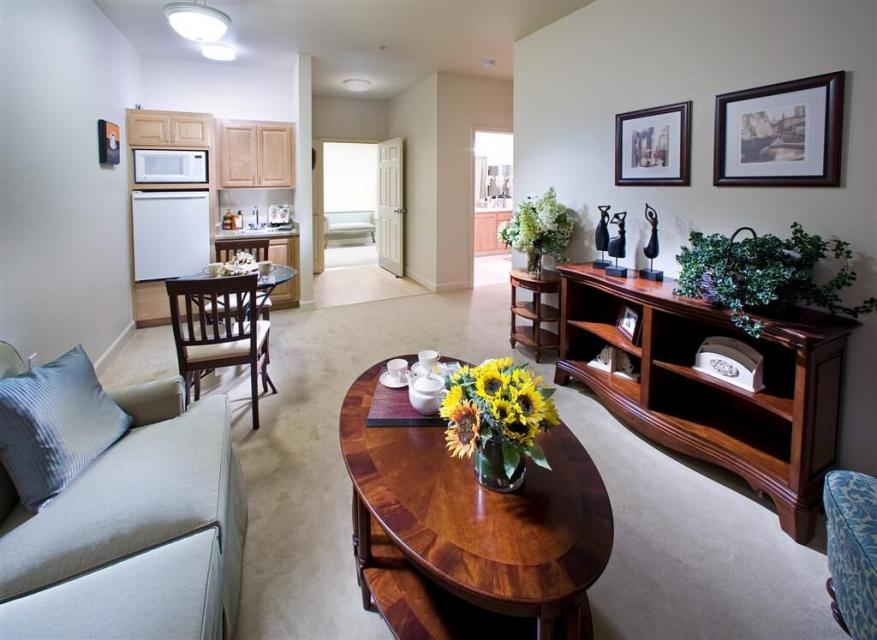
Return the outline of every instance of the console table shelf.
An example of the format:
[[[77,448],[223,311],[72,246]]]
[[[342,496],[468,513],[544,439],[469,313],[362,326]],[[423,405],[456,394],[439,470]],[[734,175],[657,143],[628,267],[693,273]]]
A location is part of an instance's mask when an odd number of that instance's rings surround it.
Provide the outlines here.
[[[846,337],[858,323],[803,309],[794,322],[766,319],[762,338],[755,340],[733,325],[728,311],[673,294],[674,281],[655,282],[637,278],[615,278],[589,265],[561,265],[560,355],[554,380],[560,385],[574,379],[586,385],[629,427],[665,446],[725,467],[743,477],[754,489],[770,496],[776,505],[782,529],[801,544],[812,538],[825,473],[834,465],[842,391],[841,384]],[[750,392],[693,369],[696,352],[706,337],[726,336],[747,342],[764,356],[764,391]],[[587,365],[607,344],[629,353],[640,370],[639,382]],[[635,344],[614,325],[623,304],[641,314],[640,344]]]

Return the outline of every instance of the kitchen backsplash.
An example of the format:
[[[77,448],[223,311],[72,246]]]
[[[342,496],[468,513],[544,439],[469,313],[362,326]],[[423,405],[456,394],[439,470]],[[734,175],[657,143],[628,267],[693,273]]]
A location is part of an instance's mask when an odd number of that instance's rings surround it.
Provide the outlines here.
[[[296,218],[294,209],[295,189],[228,189],[218,191],[219,211],[218,218],[221,224],[221,217],[226,208],[231,208],[233,212],[242,211],[244,228],[256,222],[255,218],[252,214],[253,206],[258,207],[260,222],[267,222],[268,210],[270,204],[289,204],[292,208],[292,217]]]

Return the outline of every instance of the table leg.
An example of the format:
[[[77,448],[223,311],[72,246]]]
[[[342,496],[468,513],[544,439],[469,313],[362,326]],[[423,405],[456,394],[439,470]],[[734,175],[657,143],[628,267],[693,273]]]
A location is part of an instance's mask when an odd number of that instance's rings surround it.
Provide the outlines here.
[[[537,640],[552,640],[554,637],[557,619],[556,615],[549,617],[538,616],[537,621]]]
[[[541,312],[541,292],[533,292],[533,298],[535,319],[533,321],[533,336],[536,346],[535,348],[536,352],[535,360],[538,364],[541,360],[541,350],[542,350],[540,338]]]
[[[516,305],[516,288],[513,284],[511,287],[511,318],[510,341],[511,348],[514,349],[516,345],[515,335],[516,329],[516,319],[514,309]]]
[[[358,497],[354,488],[352,492],[352,527],[353,533],[352,535],[353,551],[354,558],[357,564],[357,582],[358,586],[361,586],[361,577],[358,564],[358,513]]]
[[[370,565],[371,559],[371,518],[370,513],[354,490],[354,499],[356,506],[356,527],[357,549],[358,578],[361,591],[363,608],[366,610],[372,610],[371,603],[371,595],[363,575],[363,570]]]

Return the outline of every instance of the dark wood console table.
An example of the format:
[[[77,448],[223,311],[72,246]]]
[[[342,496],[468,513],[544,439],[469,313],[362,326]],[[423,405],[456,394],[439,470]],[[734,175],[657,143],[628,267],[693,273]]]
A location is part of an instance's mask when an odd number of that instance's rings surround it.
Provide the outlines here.
[[[565,385],[571,377],[587,385],[629,427],[664,446],[727,468],[744,478],[754,490],[770,495],[776,507],[782,529],[801,544],[812,538],[817,510],[821,502],[823,477],[835,461],[846,336],[858,323],[815,311],[801,310],[799,321],[766,320],[762,338],[755,340],[732,325],[729,312],[672,293],[675,283],[612,277],[589,265],[560,265],[561,278],[560,356],[554,382]],[[764,356],[764,390],[755,394],[692,369],[698,348],[707,336],[731,336],[751,345]],[[587,364],[607,343],[626,352],[641,371],[638,382],[591,367]],[[616,328],[615,323],[623,303],[642,315],[641,340],[636,345]]]
[[[542,327],[542,323],[551,323],[558,322],[559,312],[556,307],[547,305],[542,302],[542,294],[558,294],[560,287],[560,276],[555,272],[546,271],[536,275],[523,270],[515,269],[510,273],[511,291],[511,320],[510,343],[513,350],[519,342],[535,349],[535,361],[540,363],[542,350],[559,351],[559,335]],[[518,302],[517,297],[518,288],[532,291],[532,302]],[[532,322],[532,326],[517,327],[518,316]]]

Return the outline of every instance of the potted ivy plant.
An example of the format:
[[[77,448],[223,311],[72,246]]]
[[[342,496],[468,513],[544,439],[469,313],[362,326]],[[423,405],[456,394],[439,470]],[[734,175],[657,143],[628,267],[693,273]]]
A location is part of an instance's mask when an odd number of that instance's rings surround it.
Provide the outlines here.
[[[788,317],[799,304],[821,307],[833,314],[838,313],[854,317],[877,310],[877,297],[871,297],[852,307],[844,305],[840,293],[856,281],[856,273],[849,264],[853,256],[849,243],[840,239],[824,240],[820,235],[808,234],[797,221],[791,225],[792,236],[785,239],[769,234],[759,236],[753,231],[752,236],[736,242],[736,236],[746,228],[741,228],[730,238],[721,234],[704,235],[700,232],[691,232],[689,240],[690,246],[683,246],[676,258],[682,268],[674,292],[688,297],[707,299],[712,305],[731,309],[733,323],[752,336],[759,337],[764,327],[762,322],[753,318],[750,313],[769,316]],[[818,284],[815,275],[816,266],[824,259],[830,257],[838,263],[838,270],[827,280]]]

